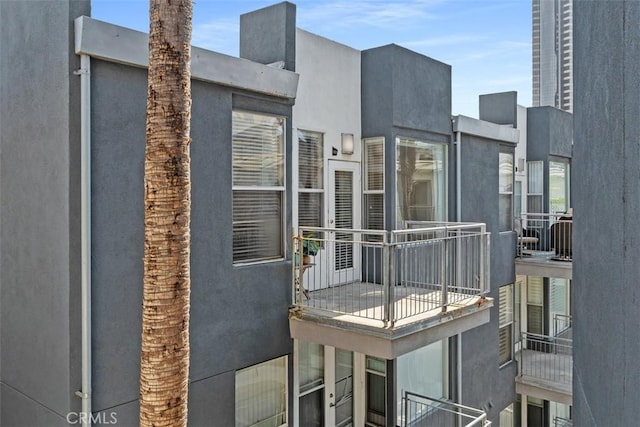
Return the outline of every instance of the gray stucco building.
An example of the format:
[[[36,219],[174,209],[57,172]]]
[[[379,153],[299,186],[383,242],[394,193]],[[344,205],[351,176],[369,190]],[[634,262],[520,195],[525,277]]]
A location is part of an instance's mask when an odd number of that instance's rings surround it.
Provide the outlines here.
[[[566,267],[551,261],[542,269],[525,260],[513,262],[526,236],[514,224],[528,204],[552,216],[552,199],[569,210],[568,183],[562,197],[552,195],[552,165],[571,158],[570,115],[551,108],[528,109],[518,106],[515,92],[487,95],[480,98],[480,120],[451,114],[451,66],[394,44],[360,51],[297,28],[295,4],[285,2],[241,16],[239,59],[196,48],[192,51],[192,285],[189,425],[395,426],[430,420],[440,426],[454,415],[470,422],[507,426],[528,415],[525,397],[519,416],[517,355],[526,347],[519,334],[528,317],[527,285],[518,283],[517,275],[544,276],[544,319],[555,316],[553,274],[571,279]],[[90,18],[89,1],[36,2],[0,1],[0,421],[1,425],[137,424],[143,237],[143,174],[146,90],[147,35]],[[550,255],[551,248],[527,247],[528,255]],[[546,188],[528,195],[527,181]],[[539,241],[550,229],[537,227]],[[551,334],[547,320],[540,334]]]
[[[576,253],[575,278],[581,284],[574,289],[575,316],[581,319],[575,328],[574,411],[577,426],[629,425],[637,424],[637,408],[640,403],[636,390],[640,384],[640,366],[637,361],[639,312],[637,305],[639,265],[637,261],[640,248],[638,244],[638,211],[640,200],[638,185],[640,132],[638,126],[640,53],[638,49],[639,34],[635,29],[640,18],[640,3],[633,1],[607,2],[576,1],[574,5],[575,115],[574,131],[582,143],[575,147]],[[591,239],[595,232],[598,236],[597,240]]]

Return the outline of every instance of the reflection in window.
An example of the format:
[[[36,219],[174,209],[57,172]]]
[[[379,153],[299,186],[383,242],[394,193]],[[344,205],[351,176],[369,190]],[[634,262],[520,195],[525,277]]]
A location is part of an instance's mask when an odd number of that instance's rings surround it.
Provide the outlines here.
[[[407,228],[407,221],[446,221],[446,145],[424,142],[408,138],[396,138],[396,224],[398,229]]]

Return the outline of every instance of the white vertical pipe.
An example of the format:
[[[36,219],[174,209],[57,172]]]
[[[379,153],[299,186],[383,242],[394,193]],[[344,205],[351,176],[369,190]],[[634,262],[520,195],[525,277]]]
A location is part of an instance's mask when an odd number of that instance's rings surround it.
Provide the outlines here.
[[[461,133],[456,130],[456,138],[455,142],[456,146],[456,222],[462,222],[461,215]],[[462,404],[462,334],[458,332],[457,337],[457,382],[457,399],[459,404]]]
[[[82,412],[84,416],[81,420],[84,426],[91,427],[92,390],[91,367],[92,363],[91,350],[91,132],[90,109],[90,56],[81,54],[81,67],[80,71],[81,87],[81,265],[81,300],[81,312],[82,318],[81,322],[82,346],[81,350],[82,388],[80,395],[82,399]]]

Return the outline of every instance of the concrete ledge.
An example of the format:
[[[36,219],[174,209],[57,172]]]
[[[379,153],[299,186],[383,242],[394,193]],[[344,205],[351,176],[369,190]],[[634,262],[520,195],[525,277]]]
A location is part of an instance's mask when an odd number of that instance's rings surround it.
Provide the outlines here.
[[[192,78],[200,80],[288,99],[295,99],[299,75],[293,72],[218,53],[192,46],[191,63]],[[107,61],[143,68],[148,67],[148,34],[93,19],[86,16],[82,16],[75,19],[75,52],[79,55],[83,54]]]
[[[529,377],[521,377],[516,377],[516,392],[519,394],[535,397],[540,399],[558,402],[567,405],[573,405],[571,385],[569,385],[567,390],[552,383]]]
[[[324,316],[311,310],[295,308],[290,309],[289,322],[291,338],[332,346],[390,360],[437,341],[469,330],[489,322],[490,318],[490,309],[493,305],[493,299],[485,299],[483,303],[461,307],[414,322],[408,321],[401,327],[385,327],[382,322],[346,315]]]
[[[572,280],[572,262],[555,261],[542,258],[533,258],[516,258],[515,263],[516,275],[528,275],[559,278]]]
[[[502,142],[508,142],[513,144],[517,144],[519,140],[519,130],[507,125],[501,125],[460,115],[453,117],[453,132],[459,132]]]

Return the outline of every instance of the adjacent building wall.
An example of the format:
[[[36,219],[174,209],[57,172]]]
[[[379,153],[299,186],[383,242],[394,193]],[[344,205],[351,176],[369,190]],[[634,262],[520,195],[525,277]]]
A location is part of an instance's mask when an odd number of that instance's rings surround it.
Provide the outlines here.
[[[575,321],[573,329],[574,353],[573,413],[575,426],[635,425],[638,421],[637,409],[640,405],[640,366],[638,362],[640,313],[638,309],[640,266],[640,241],[637,234],[640,229],[640,194],[638,185],[640,177],[640,34],[636,29],[640,18],[640,3],[635,1],[600,2],[576,1],[574,5],[575,104],[574,125],[576,143],[573,157],[574,185],[574,260],[573,313]]]
[[[191,133],[192,214],[191,225],[192,244],[191,257],[192,298],[191,315],[190,419],[209,419],[216,425],[224,426],[234,419],[235,370],[284,355],[292,353],[286,313],[290,300],[291,265],[286,260],[235,267],[232,260],[232,203],[231,116],[233,108],[291,117],[291,104],[195,80],[192,86],[193,99]],[[93,262],[94,410],[119,407],[137,399],[138,391],[142,281],[143,227],[143,169],[145,136],[146,70],[102,61],[92,60],[93,182]],[[291,197],[287,194],[285,230],[291,230]],[[291,132],[289,127],[285,153],[291,153]],[[289,189],[291,176],[290,159],[287,155]],[[215,402],[202,398],[215,393]],[[121,420],[126,426],[137,420]]]
[[[499,344],[498,340],[499,318],[499,287],[515,282],[515,272],[513,260],[515,252],[515,233],[511,231],[499,232],[498,221],[499,191],[499,151],[514,152],[515,146],[514,140],[506,141],[499,138],[498,133],[505,130],[495,124],[458,116],[453,130],[464,129],[465,125],[473,122],[474,128],[486,132],[487,136],[481,136],[463,132],[461,136],[461,220],[467,222],[485,222],[491,235],[490,292],[488,296],[494,299],[490,322],[462,334],[462,404],[486,410],[490,420],[497,423],[500,411],[515,401],[515,383],[516,365],[514,361],[499,367]],[[508,130],[509,135],[518,131]],[[493,133],[494,137],[489,137],[487,132]]]
[[[3,426],[26,425],[67,425],[65,418],[70,411],[79,411],[80,401],[73,393],[80,388],[80,328],[79,305],[80,299],[79,168],[79,77],[72,75],[79,67],[79,60],[73,53],[73,19],[80,14],[89,14],[89,1],[34,2],[30,1],[1,1],[0,6],[2,21],[0,28],[0,215],[2,222],[0,238],[0,277],[1,371],[0,386],[2,399],[0,421]]]

